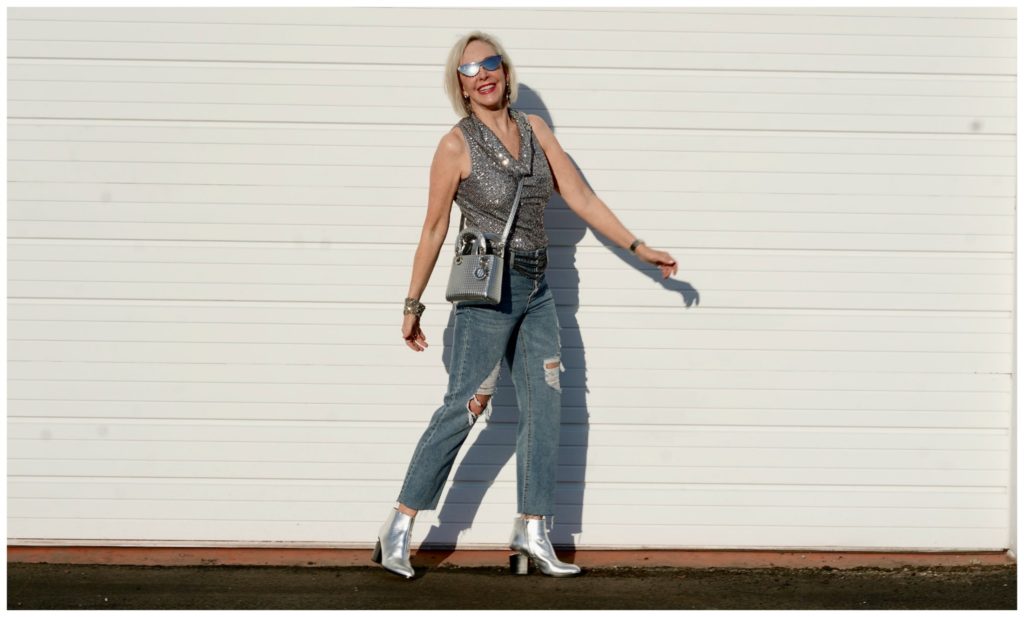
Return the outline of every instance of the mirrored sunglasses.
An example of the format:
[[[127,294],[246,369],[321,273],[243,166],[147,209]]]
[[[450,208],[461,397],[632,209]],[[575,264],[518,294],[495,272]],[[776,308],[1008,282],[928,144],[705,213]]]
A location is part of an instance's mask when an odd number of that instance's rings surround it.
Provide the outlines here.
[[[497,70],[501,65],[502,59],[502,55],[494,55],[484,59],[479,62],[474,62],[463,64],[458,66],[458,71],[463,75],[470,77],[476,76],[479,72],[480,68],[482,67],[489,71]]]

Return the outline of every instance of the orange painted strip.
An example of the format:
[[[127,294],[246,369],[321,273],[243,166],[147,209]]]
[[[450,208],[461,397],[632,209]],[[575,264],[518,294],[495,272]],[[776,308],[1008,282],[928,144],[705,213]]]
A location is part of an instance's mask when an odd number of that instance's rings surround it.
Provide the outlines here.
[[[998,565],[1016,563],[1005,551],[979,552],[904,552],[692,550],[560,550],[559,555],[562,560],[585,567],[681,567],[702,568],[719,567],[742,568],[785,567],[792,568],[831,568],[927,566]],[[218,565],[317,566],[378,566],[369,559],[373,549],[179,547],[8,546],[8,563],[51,563],[173,566]],[[411,557],[414,566],[508,566],[509,550],[434,550],[414,551]]]

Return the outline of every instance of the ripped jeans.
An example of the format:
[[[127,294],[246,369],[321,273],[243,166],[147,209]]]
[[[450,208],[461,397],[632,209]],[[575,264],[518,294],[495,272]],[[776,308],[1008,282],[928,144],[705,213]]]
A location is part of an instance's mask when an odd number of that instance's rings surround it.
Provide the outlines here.
[[[435,509],[456,457],[476,420],[467,415],[467,404],[474,393],[493,393],[503,356],[510,369],[519,409],[516,445],[517,513],[553,516],[561,416],[561,350],[556,306],[545,276],[547,260],[545,248],[527,253],[510,251],[505,267],[501,302],[496,305],[473,302],[459,302],[454,309],[454,331],[448,385],[442,404],[433,414],[413,453],[399,496],[398,501],[414,510]]]

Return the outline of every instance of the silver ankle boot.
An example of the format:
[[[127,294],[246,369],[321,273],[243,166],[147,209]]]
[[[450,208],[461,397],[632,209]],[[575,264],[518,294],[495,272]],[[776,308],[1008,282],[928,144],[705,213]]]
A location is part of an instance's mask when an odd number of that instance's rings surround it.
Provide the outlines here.
[[[377,542],[371,559],[391,572],[410,578],[414,576],[415,572],[409,560],[411,531],[415,518],[399,511],[397,508],[393,508],[390,514],[379,530]]]
[[[528,568],[529,558],[546,575],[558,577],[574,576],[581,573],[581,567],[559,561],[547,535],[547,530],[545,525],[546,519],[524,519],[516,516],[509,547],[518,553],[509,557],[513,573],[518,574],[528,574]]]

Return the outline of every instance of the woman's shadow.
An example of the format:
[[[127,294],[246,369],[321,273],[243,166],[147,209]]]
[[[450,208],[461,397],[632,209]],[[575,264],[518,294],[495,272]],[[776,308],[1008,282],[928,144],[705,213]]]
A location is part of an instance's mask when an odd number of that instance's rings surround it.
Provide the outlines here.
[[[577,246],[586,234],[587,226],[555,192],[545,211],[545,226],[550,240],[547,278],[557,304],[564,371],[560,377],[562,390],[562,422],[554,520],[549,536],[561,559],[572,563],[582,524],[590,418],[587,401],[588,388],[585,345],[577,318],[579,307],[579,274],[576,264]],[[430,528],[420,547],[432,551],[431,563],[439,563],[454,551],[460,536],[471,527],[487,490],[515,454],[518,406],[507,366],[504,361],[493,401],[493,413],[490,423],[477,422],[484,427],[454,472],[453,483],[437,515],[438,525]],[[683,281],[662,278],[659,269],[639,261],[627,251],[612,244],[595,231],[594,236],[624,263],[671,291],[679,293],[686,307],[699,303],[699,295],[693,287]],[[540,116],[556,132],[557,126],[538,93],[521,83],[515,109]],[[442,357],[446,370],[450,370],[454,314],[452,310],[445,330]],[[511,534],[515,506],[514,499],[509,511],[507,534]],[[492,540],[507,543],[504,536]]]

